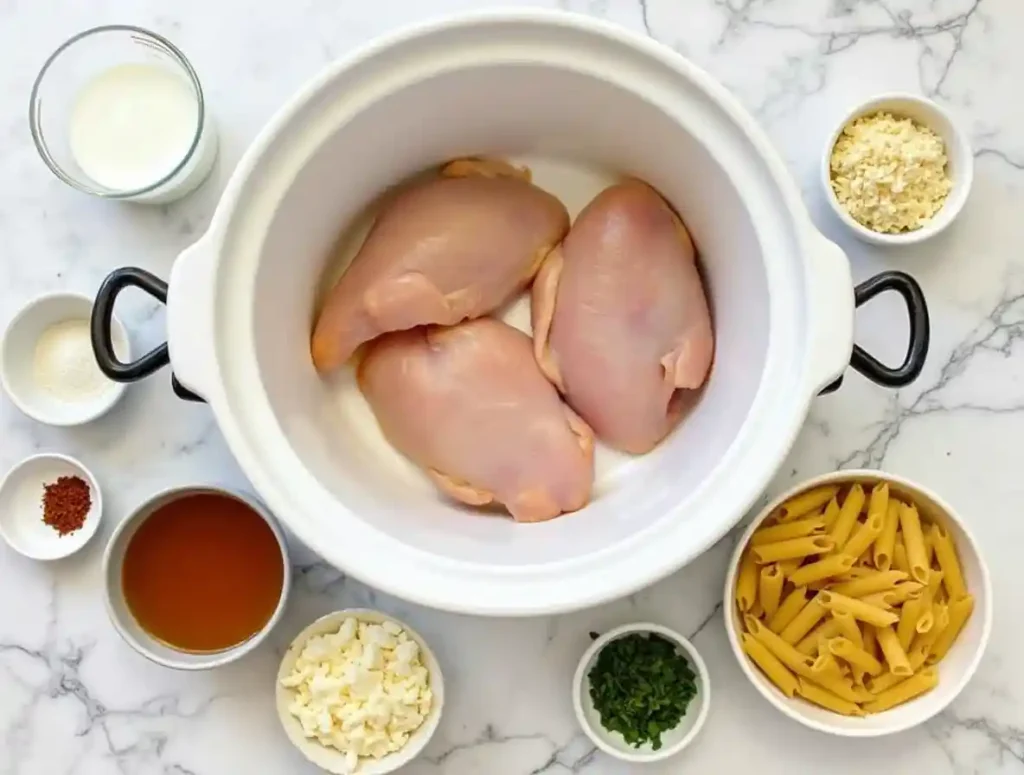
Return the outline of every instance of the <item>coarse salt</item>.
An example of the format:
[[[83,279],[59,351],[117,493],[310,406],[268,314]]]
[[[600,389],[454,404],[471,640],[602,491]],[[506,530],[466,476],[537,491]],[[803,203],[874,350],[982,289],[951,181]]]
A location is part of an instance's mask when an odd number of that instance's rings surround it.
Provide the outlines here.
[[[897,233],[917,230],[927,224],[942,207],[952,188],[944,142],[935,132],[908,118],[899,118],[883,111],[858,118],[845,127],[833,147],[830,159],[830,183],[840,205],[856,222],[878,233]]]

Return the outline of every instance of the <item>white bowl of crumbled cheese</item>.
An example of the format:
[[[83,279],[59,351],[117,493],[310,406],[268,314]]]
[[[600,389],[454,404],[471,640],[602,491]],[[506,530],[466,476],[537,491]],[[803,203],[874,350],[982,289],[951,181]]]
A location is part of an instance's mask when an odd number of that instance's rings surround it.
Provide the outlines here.
[[[918,243],[941,232],[956,218],[966,201],[973,178],[973,156],[967,137],[946,110],[931,100],[911,94],[887,94],[869,100],[847,114],[830,137],[825,147],[821,171],[826,197],[838,217],[861,239],[877,244],[889,245]]]
[[[416,757],[436,730],[444,705],[443,676],[436,658],[424,640],[407,625],[383,613],[366,609],[347,609],[323,616],[301,632],[284,655],[277,675],[276,702],[279,716],[290,741],[315,765],[335,775],[381,775],[395,771]]]
[[[57,426],[79,425],[100,417],[115,405],[125,391],[125,384],[112,381],[101,372],[94,356],[90,335],[90,318],[93,302],[89,296],[60,292],[40,296],[28,302],[7,325],[0,346],[0,379],[12,402],[25,414],[42,423]],[[115,316],[112,320],[112,338],[115,351],[121,360],[130,359],[129,337],[123,325]]]

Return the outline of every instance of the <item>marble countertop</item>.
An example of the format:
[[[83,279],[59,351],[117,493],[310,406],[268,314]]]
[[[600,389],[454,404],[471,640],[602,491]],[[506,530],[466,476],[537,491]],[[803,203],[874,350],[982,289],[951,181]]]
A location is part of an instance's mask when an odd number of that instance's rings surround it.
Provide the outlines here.
[[[729,538],[689,567],[641,594],[584,613],[532,620],[484,620],[432,612],[378,594],[298,550],[294,602],[273,641],[237,665],[206,674],[179,674],[149,663],[127,647],[109,625],[100,594],[100,550],[113,525],[148,493],[171,484],[208,480],[245,485],[206,407],[176,401],[163,376],[133,387],[114,413],[85,428],[61,430],[38,426],[0,399],[0,469],[37,450],[62,450],[87,460],[105,486],[106,512],[102,533],[82,554],[57,564],[35,564],[0,546],[0,775],[223,775],[315,772],[286,742],[273,710],[272,679],[283,646],[309,619],[340,606],[369,605],[392,611],[419,628],[449,667],[447,715],[424,757],[405,770],[411,775],[523,775],[571,772],[618,775],[637,770],[596,753],[575,725],[568,689],[572,670],[592,631],[637,619],[656,619],[690,635],[707,660],[714,684],[714,703],[704,733],[685,754],[646,772],[835,775],[880,771],[950,775],[1024,773],[1024,671],[1013,666],[1024,635],[1020,556],[1024,530],[1015,513],[1024,499],[1020,444],[1024,436],[1024,104],[1019,79],[1024,73],[1024,4],[1009,0],[548,0],[640,30],[685,54],[723,80],[762,121],[801,184],[819,227],[847,247],[857,278],[894,266],[914,272],[926,290],[933,317],[932,357],[917,384],[894,394],[851,374],[839,392],[819,400],[772,489],[839,466],[878,466],[933,486],[968,517],[988,557],[996,593],[993,641],[976,677],[950,710],[912,732],[873,742],[833,739],[794,724],[776,712],[747,684],[727,646],[719,608]],[[239,0],[95,0],[91,3],[0,1],[0,325],[34,294],[66,288],[92,294],[112,268],[136,263],[166,276],[176,254],[202,233],[235,161],[275,108],[321,66],[377,34],[424,17],[486,5],[472,0],[417,0],[246,2]],[[221,130],[222,150],[214,178],[188,201],[171,207],[144,209],[93,201],[59,184],[39,161],[29,138],[25,112],[32,79],[49,50],[80,29],[111,21],[135,23],[161,32],[185,49],[201,75]],[[975,146],[976,171],[973,195],[951,232],[917,249],[889,252],[852,242],[822,205],[816,177],[822,138],[845,107],[856,99],[891,89],[929,94],[960,114]],[[903,326],[897,304],[881,300],[859,314],[858,340],[895,361],[901,354]],[[140,350],[162,340],[162,310],[133,297],[122,312]]]

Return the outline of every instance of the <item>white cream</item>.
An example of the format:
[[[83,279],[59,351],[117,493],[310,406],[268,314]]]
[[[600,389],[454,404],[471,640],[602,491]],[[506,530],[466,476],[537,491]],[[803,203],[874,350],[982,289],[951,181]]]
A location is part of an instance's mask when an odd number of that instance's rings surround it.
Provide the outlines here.
[[[106,189],[120,192],[148,187],[168,176],[188,155],[198,128],[200,104],[191,84],[180,75],[159,65],[123,64],[106,70],[85,85],[77,96],[70,118],[69,141],[72,154],[84,174]],[[168,201],[182,196],[198,186],[210,171],[216,154],[216,138],[207,118],[198,146],[183,169],[157,191],[137,197],[141,201]]]

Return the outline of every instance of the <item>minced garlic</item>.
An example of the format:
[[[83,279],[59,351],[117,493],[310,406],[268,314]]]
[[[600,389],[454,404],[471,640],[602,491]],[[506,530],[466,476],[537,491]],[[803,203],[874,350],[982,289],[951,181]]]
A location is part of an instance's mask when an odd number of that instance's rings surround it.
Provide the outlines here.
[[[947,159],[942,139],[933,131],[908,118],[897,118],[885,111],[857,118],[844,128],[833,148],[830,159],[831,186],[841,206],[854,220],[875,232],[896,233],[916,230],[925,225],[942,207],[952,187],[947,168]]]

